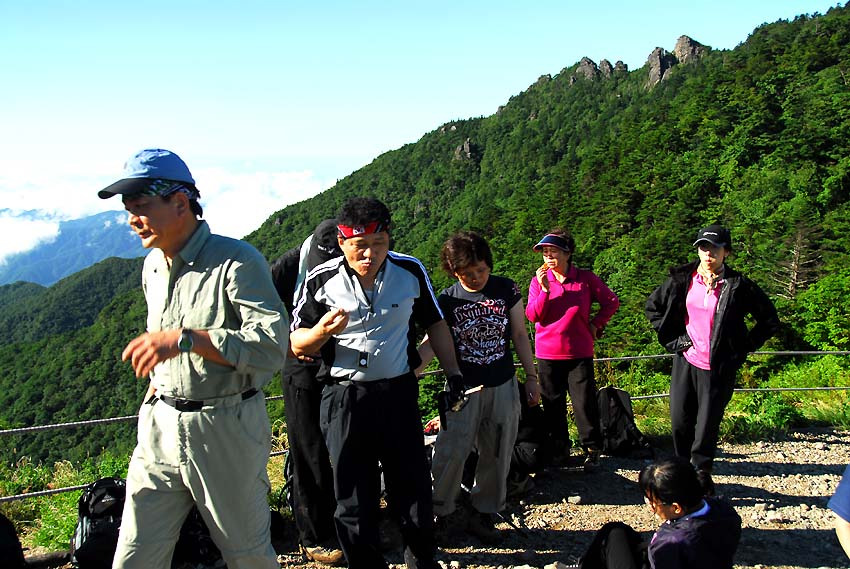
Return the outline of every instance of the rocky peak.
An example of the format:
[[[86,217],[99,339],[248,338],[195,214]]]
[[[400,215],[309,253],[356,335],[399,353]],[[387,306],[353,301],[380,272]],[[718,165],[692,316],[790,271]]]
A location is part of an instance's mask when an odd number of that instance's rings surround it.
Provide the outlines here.
[[[649,78],[647,83],[647,87],[652,87],[667,77],[667,72],[675,65],[679,63],[690,63],[699,59],[709,51],[710,47],[704,45],[685,35],[678,38],[673,54],[657,46],[646,60],[649,67]]]
[[[470,138],[466,138],[466,139],[461,145],[457,146],[454,152],[454,160],[468,160],[472,159],[473,155],[473,146],[472,142]]]
[[[599,75],[599,69],[594,61],[587,57],[583,57],[580,61],[579,65],[576,71],[577,76],[579,74],[583,75],[587,79],[593,79]]]
[[[686,63],[697,60],[708,52],[708,48],[702,44],[685,35],[681,35],[678,39],[673,52],[679,63]]]
[[[593,80],[601,76],[606,79],[611,78],[614,73],[621,72],[627,72],[628,68],[620,59],[613,66],[608,59],[601,59],[599,66],[591,59],[587,57],[583,57],[575,70],[569,77],[569,84],[573,85],[578,79],[582,77],[589,80]],[[567,72],[565,68],[562,73]]]
[[[676,47],[673,48],[673,53],[679,61],[679,63],[687,63],[697,60],[707,53],[709,48],[703,45],[697,41],[692,39],[687,36],[680,36],[676,43]]]
[[[671,53],[660,47],[656,47],[649,56],[647,62],[649,66],[649,77],[647,86],[652,87],[661,81],[676,62],[676,57]]]

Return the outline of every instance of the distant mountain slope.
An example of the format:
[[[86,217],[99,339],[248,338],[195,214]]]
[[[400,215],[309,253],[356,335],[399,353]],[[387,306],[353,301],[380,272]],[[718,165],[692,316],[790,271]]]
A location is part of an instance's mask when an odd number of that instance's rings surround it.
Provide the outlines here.
[[[125,212],[109,211],[84,218],[61,222],[58,236],[52,241],[43,243],[28,251],[9,256],[4,263],[0,264],[0,285],[21,281],[26,281],[48,286],[65,277],[90,266],[97,262],[109,257],[134,258],[145,254],[138,238],[127,226]]]
[[[0,313],[5,315],[7,310],[14,310],[17,305],[24,302],[33,297],[36,297],[44,293],[46,287],[30,282],[19,281],[12,284],[0,286]]]
[[[93,323],[102,309],[114,298],[130,291],[140,294],[141,270],[143,258],[123,259],[113,257],[100,262],[89,268],[65,278],[48,288],[36,284],[19,282],[8,285],[0,286],[0,345],[18,342],[32,342],[58,334],[83,328]]]

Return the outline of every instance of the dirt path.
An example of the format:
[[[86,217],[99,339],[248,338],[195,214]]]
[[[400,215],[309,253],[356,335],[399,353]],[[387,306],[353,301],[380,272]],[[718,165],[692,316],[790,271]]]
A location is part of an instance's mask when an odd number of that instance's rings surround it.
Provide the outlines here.
[[[715,466],[717,491],[731,500],[743,520],[743,536],[736,558],[736,568],[837,568],[850,566],[839,545],[832,528],[832,513],[825,507],[850,459],[850,433],[823,429],[808,429],[790,434],[774,441],[722,445],[721,454]],[[510,502],[507,514],[523,531],[512,530],[506,523],[498,525],[504,535],[500,546],[487,548],[470,536],[468,547],[444,549],[439,558],[447,566],[471,569],[508,569],[526,566],[541,569],[556,562],[575,563],[591,540],[596,530],[607,521],[622,520],[648,535],[658,526],[636,488],[637,473],[645,461],[604,457],[598,469],[591,473],[575,472],[564,469],[549,470],[535,478],[535,488],[520,500]],[[316,569],[322,566],[303,562],[290,547],[281,557],[283,567]],[[386,557],[399,568],[403,567],[399,553],[389,551]]]
[[[825,507],[850,459],[850,433],[828,429],[807,429],[791,433],[775,440],[746,444],[724,444],[714,467],[718,493],[729,499],[743,519],[743,536],[736,558],[737,568],[844,568],[850,565],[839,545],[832,527],[832,513]],[[636,487],[637,472],[644,464],[643,460],[603,457],[598,468],[590,473],[553,468],[535,477],[535,488],[522,498],[509,502],[506,514],[520,530],[503,523],[498,526],[504,536],[498,547],[486,547],[471,536],[466,547],[443,549],[438,557],[443,567],[455,569],[554,569],[556,561],[566,564],[576,563],[598,528],[608,521],[623,520],[648,536],[658,526]],[[294,526],[290,527],[285,541],[276,543],[282,568],[323,569],[322,565],[305,562],[296,549]],[[392,550],[386,554],[394,569],[403,569],[400,551]],[[663,455],[669,452],[669,441],[656,441]]]

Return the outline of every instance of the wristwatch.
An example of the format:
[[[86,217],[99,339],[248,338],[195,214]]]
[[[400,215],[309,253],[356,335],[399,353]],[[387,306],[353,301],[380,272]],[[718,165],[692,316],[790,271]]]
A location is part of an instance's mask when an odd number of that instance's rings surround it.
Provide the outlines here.
[[[181,332],[177,345],[178,349],[182,352],[187,353],[191,352],[193,347],[193,338],[191,329],[184,328]]]

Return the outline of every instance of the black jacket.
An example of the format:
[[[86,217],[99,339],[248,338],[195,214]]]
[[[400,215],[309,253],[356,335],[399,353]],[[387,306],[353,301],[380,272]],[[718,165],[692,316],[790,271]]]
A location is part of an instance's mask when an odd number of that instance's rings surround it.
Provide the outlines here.
[[[709,511],[706,515],[698,517],[685,517],[662,524],[653,537],[648,548],[651,565],[654,569],[732,569],[734,556],[741,536],[741,518],[727,502],[716,498],[708,498]]]
[[[711,337],[710,362],[712,377],[727,377],[731,381],[749,353],[761,347],[765,341],[778,331],[780,324],[775,307],[765,293],[750,279],[726,266],[724,278],[715,316]],[[645,312],[658,337],[659,342],[670,352],[679,353],[688,349],[692,343],[685,330],[686,300],[689,283],[700,261],[672,268],[667,280],[650,295],[646,303]],[[749,313],[755,318],[755,325],[748,331],[745,318]]]

